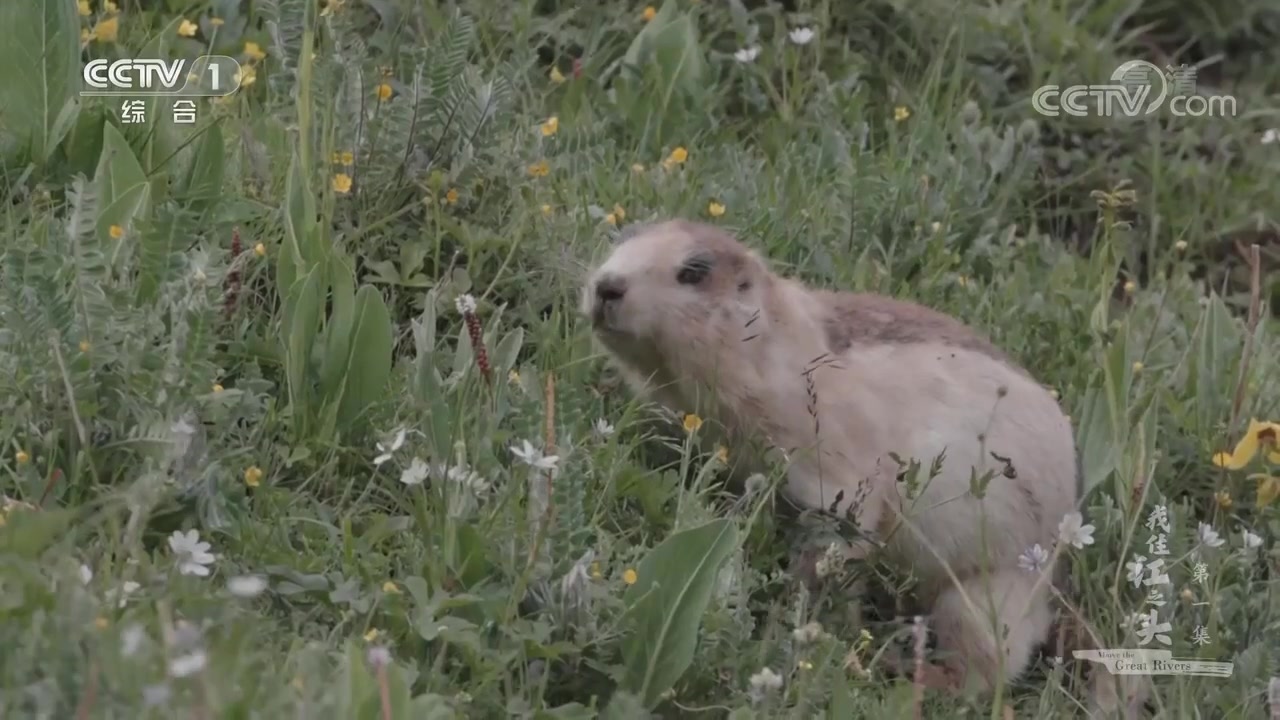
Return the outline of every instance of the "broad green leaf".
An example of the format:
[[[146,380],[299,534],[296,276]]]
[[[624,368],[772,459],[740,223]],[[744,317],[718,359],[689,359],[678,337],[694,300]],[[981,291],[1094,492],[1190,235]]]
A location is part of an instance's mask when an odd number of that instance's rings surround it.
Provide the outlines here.
[[[394,344],[390,314],[381,296],[374,287],[366,285],[360,288],[356,296],[356,324],[351,343],[351,351],[347,374],[339,412],[339,419],[344,427],[349,427],[368,406],[377,401],[385,388],[391,372]]]
[[[177,193],[192,209],[200,211],[208,209],[217,199],[221,197],[226,149],[220,125],[215,123],[207,128],[197,145],[194,159],[180,185]]]
[[[326,397],[335,398],[343,379],[348,374],[351,346],[355,324],[355,282],[353,272],[346,258],[334,254],[326,264],[331,284],[331,313],[326,325],[325,347],[321,367],[321,386]]]
[[[493,358],[492,362],[495,374],[500,378],[505,378],[508,372],[514,368],[523,343],[523,328],[517,327],[506,335],[501,341],[496,344],[492,354]]]
[[[624,669],[622,688],[641,696],[645,706],[652,709],[661,699],[661,695],[678,681],[693,659],[702,617],[710,601],[719,570],[738,546],[738,529],[730,519],[720,519],[692,529],[673,534],[653,549],[637,567],[638,580],[623,595],[632,630],[623,643]]]
[[[67,510],[39,510],[22,509],[8,511],[4,524],[0,526],[0,552],[14,554],[18,556],[33,559],[37,557],[51,545],[65,537],[75,516],[74,512]]]
[[[378,697],[378,689],[375,680],[369,671],[365,661],[364,652],[359,643],[352,641],[347,644],[345,663],[346,677],[339,690],[337,701],[338,707],[334,708],[336,717],[352,718],[361,717],[361,711],[368,701],[376,701]]]
[[[8,0],[0,3],[0,28],[4,29],[5,41],[0,44],[0,122],[14,138],[16,144],[2,160],[8,167],[25,165],[28,160],[43,164],[72,127],[78,106],[78,93],[81,88],[81,69],[79,39],[79,18],[75,0]]]
[[[318,269],[310,272],[301,280],[292,304],[292,311],[286,318],[288,325],[283,329],[286,333],[286,369],[290,401],[296,427],[305,427],[309,420],[306,415],[310,408],[311,386],[309,369],[311,353],[318,327],[321,312],[320,273]]]
[[[115,225],[127,230],[134,217],[144,215],[149,205],[150,191],[146,176],[132,149],[118,129],[111,122],[103,125],[103,145],[94,179],[101,208],[97,224],[100,240],[109,247],[115,247],[124,240],[114,240],[110,234],[110,227]],[[119,254],[113,250],[112,255]]]
[[[286,194],[283,218],[285,229],[285,245],[295,254],[295,258],[304,264],[297,270],[302,271],[318,261],[317,254],[312,246],[312,230],[315,223],[315,201],[310,192],[306,169],[301,166],[298,156],[294,154],[286,181]]]

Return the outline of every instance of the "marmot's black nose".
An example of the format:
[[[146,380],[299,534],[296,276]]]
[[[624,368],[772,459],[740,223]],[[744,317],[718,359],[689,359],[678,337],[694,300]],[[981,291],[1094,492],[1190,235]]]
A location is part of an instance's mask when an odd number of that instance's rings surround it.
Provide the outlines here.
[[[621,278],[614,276],[605,276],[598,280],[595,288],[597,297],[600,301],[604,302],[620,300],[625,295],[626,289],[625,281]]]

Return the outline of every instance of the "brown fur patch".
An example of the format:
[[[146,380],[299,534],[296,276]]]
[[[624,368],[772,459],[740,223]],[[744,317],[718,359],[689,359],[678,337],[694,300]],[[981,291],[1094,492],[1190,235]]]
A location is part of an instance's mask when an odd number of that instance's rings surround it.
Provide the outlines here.
[[[853,346],[896,344],[939,343],[949,346],[977,352],[1015,367],[1009,356],[981,335],[955,318],[913,302],[875,294],[822,291],[814,291],[828,311],[823,323],[832,352],[841,353]]]

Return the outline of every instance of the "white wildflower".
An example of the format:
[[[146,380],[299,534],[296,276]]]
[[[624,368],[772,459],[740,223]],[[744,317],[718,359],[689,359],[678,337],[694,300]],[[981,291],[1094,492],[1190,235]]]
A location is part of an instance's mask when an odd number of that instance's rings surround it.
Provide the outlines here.
[[[1199,523],[1199,529],[1198,534],[1201,543],[1210,547],[1220,547],[1225,541],[1219,535],[1215,529],[1210,525],[1206,523]]]
[[[1021,569],[1027,572],[1037,572],[1041,570],[1049,558],[1049,553],[1040,544],[1035,544],[1022,553],[1018,559],[1018,564]]]
[[[186,654],[175,657],[168,663],[168,672],[171,677],[178,678],[188,677],[202,671],[207,664],[207,656],[203,650],[198,649]]]
[[[738,62],[746,64],[754,61],[760,53],[760,48],[755,46],[741,48],[734,53],[734,57]]]
[[[233,595],[244,598],[252,598],[257,596],[266,590],[268,584],[266,579],[259,575],[248,575],[233,577],[228,580],[227,588]]]
[[[1092,524],[1083,524],[1083,519],[1081,513],[1073,511],[1066,514],[1058,526],[1060,541],[1078,548],[1093,544],[1094,540],[1093,535],[1095,528]]]
[[[523,440],[521,447],[513,446],[509,449],[523,462],[532,467],[540,469],[555,469],[560,458],[556,455],[544,456],[542,450],[536,448],[527,440]]]
[[[1263,544],[1262,538],[1258,535],[1254,534],[1247,530],[1243,530],[1242,539],[1244,548],[1247,550],[1257,548]]]
[[[780,689],[783,684],[783,679],[770,668],[765,667],[749,678],[749,691],[752,701],[758,703],[767,695]]]
[[[790,31],[789,36],[790,40],[795,44],[801,46],[806,45],[811,42],[815,35],[814,29],[807,27],[802,27]]]
[[[142,689],[144,706],[148,707],[152,707],[165,704],[169,699],[171,695],[170,688],[165,683],[144,686]]]
[[[405,442],[407,431],[402,428],[396,431],[390,443],[384,445],[382,442],[376,443],[376,448],[379,454],[373,460],[374,465],[378,466],[390,460],[395,452],[401,448]]]
[[[842,567],[842,561],[846,558],[840,547],[837,543],[833,542],[826,546],[823,553],[816,562],[814,568],[815,575],[818,579],[822,579],[834,574]]]
[[[211,546],[208,542],[200,541],[197,529],[192,529],[184,533],[176,530],[169,538],[169,545],[179,570],[184,575],[208,576],[211,572],[207,566],[215,562],[215,556],[208,552]]]
[[[596,434],[603,438],[607,438],[613,435],[615,431],[615,427],[603,418],[599,418],[594,423],[593,428]]]
[[[399,479],[402,484],[409,485],[420,485],[426,480],[430,473],[430,467],[420,458],[414,457],[410,463],[402,472]]]
[[[482,493],[490,487],[488,481],[465,465],[458,465],[449,468],[442,474],[445,479],[467,489],[476,494]]]
[[[457,297],[455,301],[455,306],[458,312],[463,315],[474,314],[477,308],[476,302],[473,296],[469,294],[464,294]]]
[[[826,636],[825,632],[821,624],[817,622],[812,622],[795,629],[792,634],[793,640],[799,645],[809,645],[817,642]]]
[[[79,575],[83,585],[89,585],[95,575],[92,570],[88,565],[82,564],[79,568]]]
[[[146,638],[145,629],[139,624],[134,623],[127,626],[121,632],[121,654],[125,657],[130,657],[136,654],[141,647]]]
[[[140,588],[140,584],[133,581],[125,581],[120,587],[107,590],[105,594],[105,598],[108,603],[116,603],[119,608],[125,607],[129,596],[135,592]]]
[[[386,646],[376,645],[371,647],[367,650],[366,657],[369,664],[375,668],[387,666],[391,661],[391,654]]]
[[[1273,128],[1268,128],[1263,134],[1260,139],[1261,144],[1271,144],[1280,141],[1280,130]]]

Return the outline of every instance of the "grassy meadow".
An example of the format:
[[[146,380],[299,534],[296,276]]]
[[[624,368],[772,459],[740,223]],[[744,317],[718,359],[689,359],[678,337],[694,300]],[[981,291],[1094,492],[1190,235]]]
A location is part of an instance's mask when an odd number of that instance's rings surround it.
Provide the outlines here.
[[[663,415],[635,400],[593,344],[576,305],[584,273],[626,225],[680,216],[718,224],[813,285],[899,295],[951,313],[982,330],[1056,392],[1079,431],[1091,540],[1046,547],[1072,569],[1065,603],[1100,647],[1169,649],[1174,657],[1233,663],[1230,676],[1151,676],[1150,715],[1167,718],[1280,717],[1280,345],[1274,308],[1280,289],[1280,10],[1269,0],[975,2],[687,0],[600,4],[542,0],[25,0],[0,3],[0,239],[0,718],[529,718],[1085,717],[1089,664],[1051,643],[1028,674],[993,697],[938,695],[885,672],[887,658],[917,652],[911,573],[879,562],[823,565],[823,584],[810,589],[787,572],[790,543],[829,528],[776,512],[781,466],[740,493],[726,488],[722,449],[701,441],[700,418]],[[1105,83],[1120,63],[1140,57],[1162,68],[1196,64],[1199,92],[1236,98],[1234,116],[1046,117],[1030,105],[1037,86]],[[81,97],[83,64],[94,58],[197,58],[208,53],[237,60],[237,92],[195,99],[195,122],[174,122],[175,96],[140,96],[144,122],[124,122],[121,97]]]

